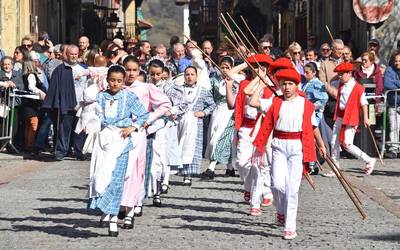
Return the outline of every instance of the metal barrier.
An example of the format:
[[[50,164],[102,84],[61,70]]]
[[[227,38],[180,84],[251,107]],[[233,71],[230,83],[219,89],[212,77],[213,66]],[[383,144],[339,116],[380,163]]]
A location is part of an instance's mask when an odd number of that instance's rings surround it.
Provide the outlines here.
[[[4,89],[0,90],[0,127],[1,125],[0,132],[0,151],[2,151],[8,144],[16,153],[20,153],[13,144],[13,135],[14,129],[15,107],[15,97],[34,99],[39,99],[39,95],[29,91],[7,88],[9,89]]]
[[[9,88],[7,89],[0,90],[0,127],[1,125],[0,134],[0,152],[9,144],[17,153],[18,151],[14,146],[12,142],[13,130],[14,117],[15,107],[15,99],[13,96],[13,90]]]
[[[394,90],[389,90],[384,93],[385,98],[384,99],[384,110],[383,117],[382,138],[382,143],[381,154],[383,155],[386,149],[386,146],[397,145],[400,147],[399,132],[399,120],[398,116],[400,116],[400,108],[397,103],[397,98],[400,98],[400,89],[392,89]],[[386,141],[387,120],[389,119],[389,123],[394,122],[393,127],[395,128],[393,132],[393,137],[396,138],[395,141]],[[388,96],[390,95],[393,94],[394,102],[394,107],[391,107],[388,102]],[[390,117],[388,117],[389,109],[393,110],[395,112],[393,121],[390,121]],[[390,126],[389,129],[390,130]]]

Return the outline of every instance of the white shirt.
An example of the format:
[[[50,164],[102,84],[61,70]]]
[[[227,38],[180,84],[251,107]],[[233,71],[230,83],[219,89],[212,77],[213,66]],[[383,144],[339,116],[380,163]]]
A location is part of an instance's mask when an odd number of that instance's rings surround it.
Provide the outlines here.
[[[11,79],[12,75],[12,71],[10,72],[5,72],[5,76],[9,79]]]
[[[42,91],[40,89],[36,87],[37,82],[36,79],[35,75],[33,73],[29,74],[29,75],[27,79],[28,81],[28,89],[34,93],[37,94],[38,94]]]
[[[290,100],[285,100],[283,101],[279,112],[279,116],[277,121],[275,125],[275,129],[280,131],[287,132],[302,132],[302,126],[304,114],[304,110],[305,100],[304,98],[298,95],[294,99]],[[318,126],[315,116],[315,112],[314,111],[311,118],[311,122],[313,126]]]
[[[340,110],[344,110],[346,106],[351,93],[356,83],[353,77],[347,83],[342,86],[340,97],[340,101],[339,106]],[[366,98],[365,93],[363,93],[360,101],[361,106],[369,104]]]
[[[250,97],[246,96],[246,101],[244,114],[245,118],[252,119],[252,120],[256,120],[257,118],[258,112],[257,108],[252,107],[249,105],[250,101]]]

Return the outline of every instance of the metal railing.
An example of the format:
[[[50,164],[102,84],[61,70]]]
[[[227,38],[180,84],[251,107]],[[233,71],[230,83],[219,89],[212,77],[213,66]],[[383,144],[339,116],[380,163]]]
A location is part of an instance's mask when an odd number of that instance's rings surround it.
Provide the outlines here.
[[[18,151],[14,146],[12,142],[13,133],[13,129],[15,110],[15,99],[13,96],[13,90],[10,88],[0,90],[0,127],[1,125],[0,134],[0,152],[9,144],[17,153]]]
[[[399,132],[399,123],[398,116],[400,116],[400,108],[397,103],[397,98],[400,98],[400,89],[395,89],[391,90],[387,90],[384,94],[384,111],[383,116],[382,137],[382,141],[381,154],[383,155],[386,149],[386,146],[397,145],[400,147]],[[389,128],[389,133],[392,132],[394,133],[393,138],[394,136],[395,140],[386,141],[386,138],[387,122],[389,118],[389,123],[393,123]],[[395,118],[391,121],[391,117],[388,117],[389,109],[391,109],[395,112],[394,117]],[[393,95],[394,101],[394,106],[389,105],[388,101],[389,100],[387,99],[392,97],[389,95]],[[394,131],[390,131],[390,127],[394,128]]]

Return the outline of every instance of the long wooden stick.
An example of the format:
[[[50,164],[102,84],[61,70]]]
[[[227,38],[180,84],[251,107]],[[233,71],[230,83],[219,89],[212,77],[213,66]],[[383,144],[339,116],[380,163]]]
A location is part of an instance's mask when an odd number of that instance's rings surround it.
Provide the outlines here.
[[[223,14],[221,13],[219,18],[221,22],[224,26],[232,38],[235,40],[236,44],[240,44],[233,31],[229,25],[229,24]]]
[[[303,173],[304,176],[307,181],[310,185],[314,191],[316,191],[316,187],[315,183],[312,178],[309,174],[310,173]]]
[[[334,167],[334,172],[336,171],[338,175],[339,175],[341,180],[346,184],[353,195],[360,204],[362,204],[361,200],[355,191],[352,184],[348,181],[346,176],[345,175],[330,157],[326,159],[328,164],[329,165]]]
[[[259,42],[251,30],[249,26],[243,17],[244,16],[240,16],[247,29],[256,43],[257,45]]]
[[[381,155],[378,148],[375,138],[371,130],[370,126],[367,126],[372,139],[375,147],[375,149],[378,155],[380,161],[383,166],[384,164],[384,163]]]
[[[227,15],[231,20],[237,29],[240,33],[245,39],[247,42],[251,47],[256,54],[257,52],[257,51],[244,33],[240,28],[236,22],[234,20],[231,15],[228,12],[226,13]]]
[[[345,190],[351,200],[361,215],[362,219],[365,219],[367,216],[361,206],[361,203],[359,198],[355,193],[355,192],[350,184],[347,180],[345,180],[344,176],[333,161],[330,156],[327,155],[326,158],[328,165],[332,170]],[[318,148],[317,144],[316,147]]]
[[[208,58],[211,62],[224,76],[228,77],[230,77],[226,75],[222,70],[217,63],[214,62],[208,54],[207,54],[198,46],[188,37],[184,34],[183,34],[186,39],[190,42],[201,52],[202,52],[202,54]]]
[[[234,48],[238,53],[239,55],[242,59],[248,66],[251,70],[253,72],[259,77],[268,88],[272,91],[275,96],[279,96],[278,95],[274,89],[269,85],[265,78],[258,73],[252,65],[248,62],[246,57],[244,57],[241,55],[239,50],[241,50],[232,42],[233,41],[226,36],[225,37],[225,38]]]
[[[333,43],[334,39],[334,38],[327,24],[326,27],[326,28],[330,37]]]

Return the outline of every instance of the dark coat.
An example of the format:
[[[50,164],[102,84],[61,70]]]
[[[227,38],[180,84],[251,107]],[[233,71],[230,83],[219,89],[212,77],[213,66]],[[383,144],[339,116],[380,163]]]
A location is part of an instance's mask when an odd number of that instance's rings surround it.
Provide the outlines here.
[[[57,66],[53,72],[49,82],[49,86],[46,97],[43,102],[42,108],[50,110],[59,110],[60,114],[66,114],[71,111],[73,111],[77,104],[75,90],[72,68],[64,63]]]
[[[23,82],[22,75],[21,71],[14,71],[13,69],[11,79],[9,79],[6,75],[4,71],[0,70],[0,81],[11,81],[15,84],[17,89],[24,90],[24,86]],[[19,97],[15,99],[15,106],[17,106],[21,104],[21,97],[20,99]]]

